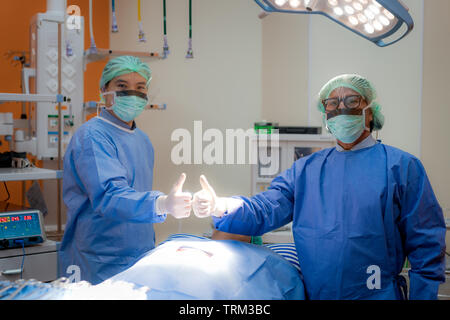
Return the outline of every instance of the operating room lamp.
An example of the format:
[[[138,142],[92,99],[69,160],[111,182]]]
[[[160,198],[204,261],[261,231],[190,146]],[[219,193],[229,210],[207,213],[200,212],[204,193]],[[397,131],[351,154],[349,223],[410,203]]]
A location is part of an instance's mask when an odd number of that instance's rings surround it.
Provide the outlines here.
[[[275,12],[309,14],[319,14],[323,15],[381,47],[384,47],[396,43],[407,35],[414,28],[414,23],[412,18],[409,13],[409,9],[399,0],[254,0],[267,13]]]

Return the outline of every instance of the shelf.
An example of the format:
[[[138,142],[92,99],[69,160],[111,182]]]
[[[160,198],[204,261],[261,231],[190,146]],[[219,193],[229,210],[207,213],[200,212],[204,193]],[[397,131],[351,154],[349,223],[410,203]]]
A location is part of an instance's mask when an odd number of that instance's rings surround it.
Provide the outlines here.
[[[37,180],[58,179],[62,179],[62,170],[54,170],[39,168],[25,168],[21,169],[13,168],[0,168],[0,181],[16,181]]]

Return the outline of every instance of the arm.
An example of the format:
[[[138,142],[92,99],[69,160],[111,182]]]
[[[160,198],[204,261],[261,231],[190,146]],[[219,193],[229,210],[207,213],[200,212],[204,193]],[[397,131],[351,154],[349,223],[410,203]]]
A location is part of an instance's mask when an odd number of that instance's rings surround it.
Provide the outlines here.
[[[404,240],[404,248],[411,266],[409,273],[410,283],[410,299],[437,299],[437,295],[440,283],[445,281],[445,234],[446,230],[442,210],[436,199],[429,181],[426,174],[425,170],[419,160],[414,159],[408,163],[407,175],[407,179],[400,187],[400,197],[401,213],[399,226]]]
[[[217,229],[225,232],[242,234],[247,235],[260,235],[280,227],[292,221],[294,205],[295,193],[294,187],[295,181],[295,163],[294,166],[282,173],[273,180],[268,190],[252,197],[234,197],[229,200],[232,204],[227,206],[227,210],[222,217],[213,217],[214,224]]]
[[[126,169],[117,158],[115,146],[110,143],[107,139],[99,135],[92,136],[89,134],[81,138],[83,147],[72,150],[73,162],[76,171],[76,175],[82,187],[88,196],[91,204],[96,213],[109,219],[120,220],[137,223],[153,223],[165,221],[166,215],[157,215],[155,206],[156,200],[163,193],[155,191],[138,192],[129,186],[126,177],[127,173]]]

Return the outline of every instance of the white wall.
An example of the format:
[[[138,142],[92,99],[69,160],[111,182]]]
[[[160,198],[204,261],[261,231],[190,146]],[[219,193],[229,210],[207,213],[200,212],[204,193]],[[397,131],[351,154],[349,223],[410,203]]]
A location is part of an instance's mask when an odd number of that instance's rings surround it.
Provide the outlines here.
[[[262,54],[263,60],[262,72],[263,80],[263,101],[262,116],[265,120],[277,122],[281,125],[289,126],[308,125],[308,67],[309,63],[308,54],[308,16],[302,16],[294,14],[273,13],[263,19],[263,50]]]
[[[198,178],[201,173],[206,175],[218,194],[229,195],[231,193],[249,195],[251,190],[250,177],[250,167],[246,165],[174,165],[170,158],[171,150],[177,143],[170,140],[172,132],[178,128],[186,128],[193,134],[194,120],[203,120],[203,131],[209,128],[218,128],[225,134],[225,129],[251,128],[254,122],[261,119],[261,99],[262,32],[261,23],[257,16],[262,10],[252,1],[232,0],[194,0],[193,5],[193,41],[194,59],[184,59],[188,46],[188,1],[167,1],[167,23],[169,44],[171,52],[167,60],[147,60],[153,72],[151,92],[158,93],[156,102],[166,102],[169,108],[165,111],[146,111],[137,120],[138,126],[148,134],[155,148],[154,189],[167,193],[182,171],[188,175],[184,190],[195,192],[200,189]],[[162,1],[150,0],[143,0],[143,21],[148,43],[137,43],[137,1],[117,0],[115,5],[120,33],[111,35],[111,48],[117,50],[162,51],[163,42]],[[209,228],[210,219],[199,220],[192,214],[191,218],[182,221],[182,231],[200,234]],[[180,222],[169,217],[164,224],[156,225],[157,242],[164,239],[168,234],[180,231]]]
[[[450,146],[448,129],[450,116],[450,104],[448,97],[450,90],[450,82],[449,78],[450,70],[449,52],[450,48],[450,21],[448,17],[450,10],[450,0],[434,0],[432,5],[427,5],[424,10],[426,27],[424,34],[424,73],[422,125],[422,159],[438,199],[447,218],[450,219]],[[450,233],[448,237],[448,246],[450,246]]]

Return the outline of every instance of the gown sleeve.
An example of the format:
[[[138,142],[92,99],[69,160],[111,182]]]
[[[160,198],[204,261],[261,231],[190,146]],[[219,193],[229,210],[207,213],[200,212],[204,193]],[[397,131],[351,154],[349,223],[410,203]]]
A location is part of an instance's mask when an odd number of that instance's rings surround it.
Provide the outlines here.
[[[412,159],[407,165],[407,169],[403,176],[407,178],[400,185],[399,192],[401,212],[400,215],[400,230],[403,238],[405,251],[411,266],[409,273],[410,283],[409,298],[414,300],[419,299],[437,299],[438,290],[441,282],[445,281],[445,238],[446,228],[442,210],[435,196],[425,171],[422,165],[418,159]]]
[[[257,236],[278,228],[292,221],[294,204],[294,196],[295,168],[293,166],[276,177],[272,182],[268,190],[252,197],[232,197],[238,201],[239,205],[231,211],[225,213],[222,218],[213,217],[213,219],[216,229],[226,232],[247,235]]]
[[[75,173],[88,197],[95,213],[109,219],[124,221],[135,223],[155,223],[164,221],[167,215],[157,215],[155,208],[156,199],[163,193],[156,191],[139,192],[129,186],[126,175],[127,171],[124,165],[118,160],[115,146],[109,140],[98,134],[88,133],[82,137],[82,143],[76,148],[72,150],[73,163],[76,173]]]

